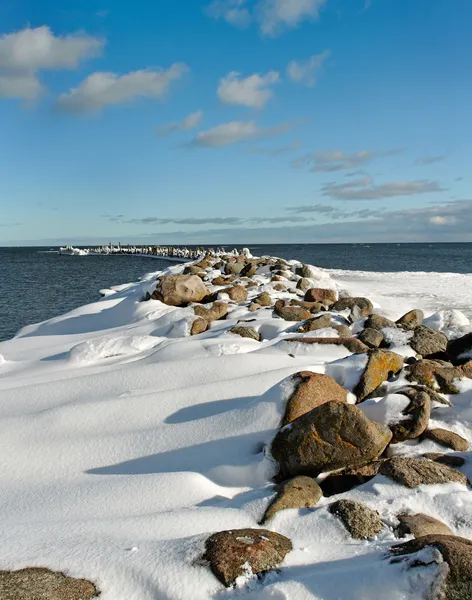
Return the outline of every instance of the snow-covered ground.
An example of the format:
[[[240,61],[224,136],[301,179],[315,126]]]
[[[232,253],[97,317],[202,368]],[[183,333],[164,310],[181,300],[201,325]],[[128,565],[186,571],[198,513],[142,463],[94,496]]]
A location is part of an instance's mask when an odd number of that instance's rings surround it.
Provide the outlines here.
[[[235,307],[226,320],[214,322],[208,331],[192,338],[187,334],[194,317],[192,308],[173,308],[156,300],[142,301],[148,291],[152,293],[158,273],[148,274],[137,283],[117,286],[98,301],[51,320],[24,328],[11,340],[0,343],[0,569],[44,566],[96,581],[103,600],[203,600],[235,597],[281,600],[411,600],[420,598],[428,583],[403,563],[391,564],[384,551],[398,540],[387,526],[374,541],[354,541],[326,507],[338,497],[324,498],[312,509],[282,511],[265,526],[291,538],[294,547],[279,571],[239,589],[225,590],[207,567],[198,563],[206,537],[216,531],[257,526],[274,492],[273,465],[263,450],[276,433],[283,412],[281,382],[301,369],[330,374],[342,382],[355,381],[364,365],[363,358],[354,356],[340,367],[329,363],[351,355],[345,348],[285,343],[284,339],[293,335],[295,324],[275,318],[271,309],[248,312],[250,298],[266,289],[275,298],[288,298],[288,292],[275,292],[266,271],[255,277],[260,285],[251,291],[249,301]],[[318,284],[371,298],[380,314],[396,319],[411,308],[424,308],[428,317],[437,310],[458,308],[471,317],[472,275],[417,273],[378,274],[318,270]],[[472,539],[472,492],[458,483],[407,489],[380,475],[372,481],[342,495],[377,509],[386,524],[394,525],[400,511],[422,512],[441,519],[457,534]],[[453,429],[472,442],[472,381],[463,380],[461,394],[454,397],[454,406],[434,409],[433,425]],[[257,319],[249,324],[261,333],[262,343],[227,333],[240,319]],[[444,329],[457,325],[458,314],[441,313],[429,321]],[[445,450],[430,440],[422,445],[421,452]],[[403,445],[403,453],[417,454],[415,444]],[[472,462],[467,462],[461,471],[472,478]],[[165,273],[181,273],[183,264],[169,267]],[[472,330],[462,316],[461,333]],[[337,335],[332,329],[316,335]]]

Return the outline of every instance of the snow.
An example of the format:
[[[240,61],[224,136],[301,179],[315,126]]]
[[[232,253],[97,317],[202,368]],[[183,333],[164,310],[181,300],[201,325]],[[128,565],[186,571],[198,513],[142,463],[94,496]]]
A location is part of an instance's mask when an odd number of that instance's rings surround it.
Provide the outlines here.
[[[23,328],[14,339],[0,343],[0,501],[1,569],[44,566],[96,581],[103,600],[202,600],[235,596],[250,599],[300,600],[416,600],[441,576],[442,564],[438,555],[427,569],[408,569],[408,559],[392,563],[385,551],[397,541],[392,530],[401,511],[422,512],[443,520],[456,534],[472,538],[472,492],[458,483],[410,490],[380,476],[342,495],[377,509],[386,525],[375,541],[353,541],[327,507],[335,498],[322,498],[315,508],[280,512],[265,526],[291,538],[294,547],[279,570],[258,581],[248,570],[235,589],[225,590],[200,559],[207,536],[225,529],[256,527],[274,493],[275,466],[268,449],[277,430],[293,384],[291,375],[304,369],[328,374],[352,392],[366,364],[366,355],[351,355],[344,347],[286,341],[296,335],[293,323],[274,318],[269,308],[248,312],[248,306],[262,288],[250,288],[248,302],[232,306],[227,319],[213,323],[208,332],[189,338],[192,308],[178,309],[154,301],[142,302],[161,272],[148,273],[137,283],[114,286],[98,301],[45,322]],[[472,275],[438,274],[382,274],[327,271],[313,267],[310,274],[315,284],[371,298],[378,313],[395,319],[414,307],[426,310],[429,326],[454,334],[469,327]],[[454,406],[434,407],[431,424],[455,431],[472,443],[472,380],[459,381],[461,394],[451,397]],[[395,392],[406,383],[400,379],[392,384],[386,400],[370,400],[361,405],[368,417],[390,424],[408,404],[408,398]],[[448,451],[431,441],[395,445],[396,453],[416,456],[428,451]],[[227,332],[242,319],[263,335],[260,343]],[[276,299],[290,294],[273,292],[268,270],[260,269],[256,278]],[[408,348],[408,336],[391,339],[396,348]],[[327,328],[309,335],[336,337],[338,332]],[[164,271],[178,274],[185,267],[175,264]],[[472,479],[472,463],[467,462],[462,471]]]

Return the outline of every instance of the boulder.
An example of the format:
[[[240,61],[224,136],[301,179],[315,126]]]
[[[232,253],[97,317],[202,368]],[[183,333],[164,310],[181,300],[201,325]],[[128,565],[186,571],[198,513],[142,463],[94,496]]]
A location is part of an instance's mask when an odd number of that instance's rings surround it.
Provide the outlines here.
[[[227,294],[231,300],[237,303],[243,302],[247,300],[248,294],[246,288],[240,285],[236,285],[229,288],[224,289],[223,292]]]
[[[384,337],[382,333],[378,330],[370,328],[366,328],[359,334],[358,338],[365,344],[371,348],[377,348],[383,343]]]
[[[276,283],[273,287],[274,291],[280,291],[278,292],[284,291],[286,290],[286,286],[284,284],[280,283]]]
[[[336,330],[341,338],[347,338],[352,337],[352,332],[349,326],[342,324],[338,324],[332,323],[330,326],[331,328]]]
[[[337,293],[335,290],[320,288],[310,288],[305,292],[304,300],[310,302],[317,302],[323,304],[331,304],[337,301]]]
[[[253,262],[248,262],[243,268],[240,272],[240,275],[243,276],[247,277],[251,277],[255,275],[257,270],[257,264]]]
[[[428,429],[423,433],[423,438],[432,440],[437,443],[450,448],[458,452],[464,452],[469,450],[469,443],[466,439],[454,432],[440,428],[434,428],[432,429]]]
[[[298,275],[303,278],[308,278],[308,279],[312,278],[317,275],[316,270],[310,265],[306,265],[308,264],[301,263],[301,266],[297,267],[295,271],[296,275]]]
[[[253,303],[250,304],[249,309],[248,307],[249,312],[254,312],[262,308],[258,303],[253,302]]]
[[[342,499],[329,505],[329,512],[334,515],[340,518],[340,519],[349,533],[354,539],[371,539],[376,537],[383,527],[383,525],[378,512],[358,502],[346,499]]]
[[[444,333],[434,330],[422,325],[420,325],[414,329],[414,335],[408,343],[415,352],[423,357],[427,357],[436,354],[445,352],[448,344],[448,338]]]
[[[194,265],[202,270],[204,270],[213,267],[213,261],[210,257],[206,257]]]
[[[292,544],[289,538],[274,532],[263,529],[237,529],[213,534],[206,540],[205,552],[202,558],[209,563],[210,568],[219,581],[227,587],[234,585],[238,577],[245,576],[249,574],[260,575],[278,567],[285,557],[292,549]]]
[[[315,477],[322,472],[363,465],[379,457],[391,439],[392,434],[388,428],[369,420],[356,406],[337,401],[329,401],[302,415],[280,430],[272,443],[271,452],[279,467],[279,478],[284,479],[298,475],[306,475]]]
[[[341,312],[346,310],[350,310],[350,321],[356,321],[362,318],[367,317],[373,313],[373,306],[371,301],[366,298],[360,297],[346,297],[348,298],[343,298],[335,302],[330,308],[332,311]]]
[[[449,341],[447,347],[447,353],[451,359],[455,360],[468,359],[472,358],[472,332],[454,340]]]
[[[387,350],[374,349],[369,351],[369,356],[367,364],[358,384],[354,391],[360,403],[363,400],[393,375],[399,372],[403,367],[403,357],[397,354]]]
[[[298,306],[306,309],[314,314],[319,313],[325,307],[321,304],[316,302],[308,302],[296,299],[292,299],[288,302],[288,306]]]
[[[438,565],[439,574],[427,600],[464,600],[472,598],[472,540],[456,536],[435,534],[421,537],[393,547],[389,550],[396,557],[415,554],[426,548],[435,549],[441,556],[436,558],[429,553],[425,556],[419,555],[411,564],[411,568],[417,569],[422,565],[431,570],[431,563],[433,559]]]
[[[409,390],[413,390],[426,392],[430,397],[431,402],[436,402],[440,404],[448,406],[452,406],[449,400],[448,400],[443,396],[434,390],[426,386],[422,385],[413,385],[413,384],[409,386]],[[398,392],[401,393],[403,392]]]
[[[151,297],[171,306],[185,306],[192,302],[200,302],[209,294],[209,290],[202,281],[200,277],[196,275],[169,275],[161,277],[158,286]]]
[[[307,337],[297,338],[285,338],[283,342],[297,342],[307,344],[335,345],[339,346],[343,346],[350,352],[354,354],[361,354],[369,352],[369,348],[359,340],[355,338],[325,338]]]
[[[229,276],[225,277],[219,276],[212,280],[212,284],[215,286],[225,286],[229,284],[234,278],[234,276]]]
[[[311,318],[311,313],[307,309],[297,306],[279,306],[278,309],[276,305],[275,311],[276,315],[287,321],[298,321],[307,320]]]
[[[303,333],[313,331],[330,327],[331,319],[331,314],[327,313],[317,317],[311,318],[306,321],[298,328],[298,332]]]
[[[327,497],[344,493],[369,481],[378,474],[382,460],[377,460],[360,467],[355,467],[343,469],[330,474],[319,483],[324,496]]]
[[[465,463],[465,459],[457,456],[453,456],[449,454],[445,454],[437,452],[427,453],[423,454],[423,457],[432,461],[452,467],[462,467]]]
[[[69,577],[62,573],[43,568],[30,567],[13,571],[0,571],[0,599],[5,600],[90,600],[99,597],[99,592],[93,583],[84,579],[77,579]]]
[[[294,389],[287,402],[284,416],[282,420],[282,427],[293,421],[302,415],[327,402],[332,401],[347,402],[347,391],[329,376],[308,371],[302,371],[292,376],[291,381]]]
[[[422,435],[428,426],[431,413],[431,403],[430,396],[425,392],[409,388],[411,389],[399,391],[398,393],[407,396],[410,400],[408,407],[402,413],[406,418],[390,426],[393,436],[392,443],[402,442],[408,439],[415,439]]]
[[[453,535],[453,533],[447,525],[437,519],[424,514],[410,514],[404,513],[399,515],[398,514],[399,524],[395,531],[399,537],[404,537],[407,535],[412,535],[416,538],[422,537],[428,535],[440,534],[441,535]]]
[[[232,262],[227,262],[225,265],[225,274],[230,275],[239,275],[246,265],[246,264],[245,260],[240,260]]]
[[[263,524],[269,520],[278,512],[282,510],[288,509],[307,508],[316,505],[322,496],[322,492],[320,487],[314,479],[304,476],[299,476],[280,484],[277,488],[277,496],[271,503],[267,509],[261,522]]]
[[[407,330],[414,330],[421,325],[424,319],[424,315],[423,311],[418,309],[410,311],[397,320],[396,323],[400,328]]]
[[[190,274],[193,275],[197,275],[202,278],[206,276],[207,275],[205,270],[204,270],[200,267],[196,265],[190,265],[184,268],[183,274],[186,275]]]
[[[212,322],[218,320],[223,319],[227,316],[228,312],[228,304],[223,302],[214,302],[211,308],[207,308],[201,305],[194,306],[194,313],[198,316],[204,318],[208,322]]]
[[[190,334],[192,336],[200,334],[206,331],[208,327],[208,321],[202,317],[198,317],[198,318],[194,320],[191,327]]]
[[[297,283],[296,288],[304,292],[309,289],[312,285],[312,281],[309,279],[303,277],[299,279]]]
[[[409,488],[415,488],[422,484],[432,485],[453,482],[457,482],[466,485],[468,482],[467,477],[461,473],[445,465],[428,460],[420,459],[398,457],[394,457],[383,462],[380,468],[379,472],[383,475]]]
[[[449,363],[442,361],[425,359],[412,364],[407,367],[407,375],[406,377],[408,381],[413,381],[432,389],[447,394],[456,394],[461,392],[455,384],[456,380],[462,380],[466,375],[463,367],[454,367]]]
[[[260,335],[258,331],[251,327],[247,326],[235,326],[230,329],[229,332],[238,336],[252,339],[256,341],[260,341]]]
[[[257,296],[253,301],[257,303],[261,306],[263,306],[267,307],[272,305],[272,299],[269,293],[267,292],[263,292]]]
[[[367,319],[364,324],[365,328],[375,329],[379,331],[385,328],[395,328],[395,323],[389,319],[376,314],[371,314]]]

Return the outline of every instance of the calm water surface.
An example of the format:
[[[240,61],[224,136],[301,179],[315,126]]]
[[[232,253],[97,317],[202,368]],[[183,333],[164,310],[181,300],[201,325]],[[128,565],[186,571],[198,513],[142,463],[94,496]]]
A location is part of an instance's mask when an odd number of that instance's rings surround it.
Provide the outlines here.
[[[50,248],[0,248],[0,341],[12,337],[22,326],[42,321],[97,299],[99,289],[136,280],[146,272],[159,270],[170,263],[159,260],[125,255],[76,257],[64,256],[45,251]],[[248,245],[254,255],[273,255],[288,259],[296,259],[326,268],[380,272],[413,271],[472,273],[472,243],[457,244],[352,244]]]

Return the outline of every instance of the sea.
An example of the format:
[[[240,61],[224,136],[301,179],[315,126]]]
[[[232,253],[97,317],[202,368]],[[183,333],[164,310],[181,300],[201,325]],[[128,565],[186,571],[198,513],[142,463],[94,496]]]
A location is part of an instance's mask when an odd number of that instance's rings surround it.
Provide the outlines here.
[[[390,300],[397,294],[422,295],[432,308],[458,308],[472,317],[472,243],[441,243],[435,244],[392,243],[388,244],[298,244],[246,245],[255,256],[269,255],[289,259],[295,259],[333,271],[333,275],[350,287],[360,291],[367,284],[376,286]],[[58,255],[57,248],[43,247],[0,247],[0,341],[11,338],[25,325],[43,321],[98,299],[100,289],[137,280],[145,273],[165,268],[169,263],[160,259],[125,255],[73,256]]]

